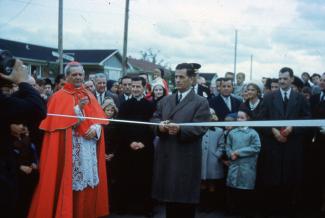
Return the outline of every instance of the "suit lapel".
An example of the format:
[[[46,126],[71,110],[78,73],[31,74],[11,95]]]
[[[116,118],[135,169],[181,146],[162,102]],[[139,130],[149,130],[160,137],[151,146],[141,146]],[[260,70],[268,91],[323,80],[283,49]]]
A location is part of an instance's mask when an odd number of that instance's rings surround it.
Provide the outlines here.
[[[221,96],[221,94],[219,94],[218,99],[219,97],[220,106],[224,107],[223,108],[222,110],[226,112],[226,114],[232,113],[231,112],[225,102]]]
[[[195,94],[194,90],[192,89],[183,100],[176,105],[176,102],[177,94],[175,93],[172,99],[172,104],[173,108],[168,116],[168,119],[171,119],[175,113],[184,107],[189,102],[192,100]]]
[[[291,89],[291,93],[290,94],[288,103],[286,112],[285,116],[286,115],[287,118],[288,116],[291,112],[294,107],[295,107],[297,100],[297,98],[298,94],[292,90]]]
[[[279,90],[274,93],[275,102],[275,106],[283,117],[285,116],[284,111],[284,105],[281,93]]]

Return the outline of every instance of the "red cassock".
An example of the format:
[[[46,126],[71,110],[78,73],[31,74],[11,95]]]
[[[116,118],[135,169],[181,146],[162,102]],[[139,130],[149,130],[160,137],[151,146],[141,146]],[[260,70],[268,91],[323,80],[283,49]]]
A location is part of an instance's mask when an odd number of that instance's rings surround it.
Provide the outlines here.
[[[38,185],[34,194],[28,218],[48,218],[52,217],[65,218],[79,217],[88,218],[104,216],[109,215],[108,202],[108,190],[106,172],[104,134],[102,130],[100,139],[97,144],[97,154],[99,183],[95,188],[88,187],[82,191],[72,191],[72,127],[78,123],[78,118],[72,118],[48,116],[40,125],[40,129],[45,130],[40,161],[40,177]],[[66,84],[64,88],[55,93],[50,99],[48,105],[48,113],[70,115],[75,116],[74,107],[82,97],[88,96],[90,101],[83,109],[84,116],[103,118],[107,118],[94,96],[88,91],[84,87],[76,88],[71,84]],[[80,135],[84,135],[91,125],[96,124],[107,124],[107,121],[95,120],[86,119],[80,123],[76,130]]]

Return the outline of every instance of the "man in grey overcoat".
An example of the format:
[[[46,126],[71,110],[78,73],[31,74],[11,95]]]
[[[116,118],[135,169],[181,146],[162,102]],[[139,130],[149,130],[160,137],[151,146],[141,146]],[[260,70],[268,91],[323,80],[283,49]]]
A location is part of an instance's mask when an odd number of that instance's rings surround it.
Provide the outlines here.
[[[186,217],[188,218],[195,217],[195,206],[199,201],[201,174],[201,141],[203,134],[207,131],[207,127],[197,126],[182,126],[178,123],[208,122],[210,117],[208,101],[203,97],[196,95],[192,88],[192,81],[195,76],[195,72],[201,65],[195,64],[184,63],[177,65],[175,75],[175,81],[177,92],[164,98],[158,103],[157,110],[153,118],[153,122],[160,122],[159,126],[155,127],[155,133],[160,137],[155,151],[154,164],[153,191],[153,198],[166,203],[166,218],[177,217]]]

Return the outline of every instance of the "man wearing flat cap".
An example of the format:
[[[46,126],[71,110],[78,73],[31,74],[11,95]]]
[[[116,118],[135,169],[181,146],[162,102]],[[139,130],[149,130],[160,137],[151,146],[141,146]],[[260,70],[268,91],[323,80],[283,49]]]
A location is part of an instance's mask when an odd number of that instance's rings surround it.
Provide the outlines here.
[[[193,78],[195,77],[195,64],[183,63],[176,66],[175,83],[177,90],[174,94],[167,96],[160,101],[157,106],[157,110],[154,115],[152,121],[161,124],[154,128],[155,134],[160,137],[155,149],[154,164],[153,188],[152,197],[166,204],[166,218],[174,218],[184,217],[191,218],[195,217],[195,205],[199,202],[201,174],[201,141],[203,134],[207,131],[207,127],[197,126],[182,126],[178,123],[186,123],[205,122],[209,121],[209,105],[206,98],[196,95],[192,87]]]
[[[195,70],[196,75],[195,76],[193,79],[193,83],[192,84],[194,92],[199,95],[208,99],[212,98],[211,97],[210,89],[198,83],[199,72],[198,71],[201,67],[201,65],[194,63],[192,63],[192,65]]]

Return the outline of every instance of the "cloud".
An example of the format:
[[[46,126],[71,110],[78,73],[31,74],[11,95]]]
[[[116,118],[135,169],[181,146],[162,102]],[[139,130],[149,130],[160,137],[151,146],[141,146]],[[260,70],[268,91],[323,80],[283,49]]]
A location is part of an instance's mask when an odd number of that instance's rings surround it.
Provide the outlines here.
[[[325,25],[325,5],[323,0],[312,0],[314,1],[308,0],[300,0],[297,9],[301,19],[312,25],[316,28],[320,28],[323,29]]]
[[[188,22],[182,21],[178,21],[174,22],[158,22],[156,25],[157,33],[168,37],[176,38],[180,39],[185,38],[191,33],[191,27]]]
[[[297,72],[307,71],[318,72],[324,71],[325,65],[325,4],[324,0],[287,0],[277,1],[243,0],[238,4],[238,0],[206,0],[202,1],[192,0],[137,0],[130,2],[130,12],[128,46],[128,55],[135,57],[140,57],[140,51],[150,48],[160,51],[159,56],[174,67],[178,63],[188,61],[194,61],[202,64],[201,72],[219,72],[222,76],[225,71],[232,71],[234,59],[234,31],[238,30],[237,70],[246,72],[250,71],[250,56],[253,55],[253,66],[254,78],[263,74],[276,76],[279,69],[284,66],[291,66]],[[82,49],[119,49],[122,53],[124,20],[124,1],[111,0],[109,4],[105,1],[65,1],[64,24],[64,47]],[[57,47],[57,3],[48,0],[32,1],[31,5],[19,16],[14,19],[0,29],[0,37],[25,42],[53,47]],[[6,22],[24,6],[24,1],[2,0],[0,4],[1,11],[0,20]]]
[[[325,36],[325,31],[321,30],[303,29],[290,29],[282,28],[280,29],[276,29],[272,34],[272,41],[273,43],[285,45],[288,49],[303,50],[308,50],[317,48],[318,49],[325,49],[325,44],[324,40]]]

